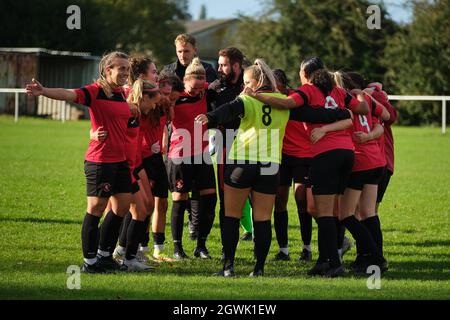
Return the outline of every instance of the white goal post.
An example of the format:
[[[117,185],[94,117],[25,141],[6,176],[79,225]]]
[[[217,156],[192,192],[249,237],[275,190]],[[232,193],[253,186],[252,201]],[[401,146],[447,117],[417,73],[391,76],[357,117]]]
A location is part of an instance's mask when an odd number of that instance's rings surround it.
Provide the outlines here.
[[[442,103],[442,134],[446,134],[446,101],[450,101],[450,96],[418,96],[396,95],[389,95],[389,100],[396,101],[441,101]]]

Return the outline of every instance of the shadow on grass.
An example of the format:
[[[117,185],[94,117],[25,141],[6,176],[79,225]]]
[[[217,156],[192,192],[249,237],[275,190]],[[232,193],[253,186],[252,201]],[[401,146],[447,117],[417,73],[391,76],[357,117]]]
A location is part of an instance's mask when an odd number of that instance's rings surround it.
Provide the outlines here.
[[[6,222],[35,223],[56,224],[78,225],[82,225],[82,222],[77,220],[57,219],[52,219],[32,218],[18,218],[0,217],[0,222],[4,221]]]
[[[422,247],[426,247],[445,246],[450,246],[450,240],[430,240],[409,242],[403,241],[397,242],[388,240],[387,242],[386,240],[387,245],[392,246],[405,246]]]
[[[384,278],[392,280],[423,280],[446,281],[450,280],[450,273],[449,264],[444,261],[440,262],[434,261],[403,261],[401,262],[391,262],[389,267],[389,271],[384,274]]]

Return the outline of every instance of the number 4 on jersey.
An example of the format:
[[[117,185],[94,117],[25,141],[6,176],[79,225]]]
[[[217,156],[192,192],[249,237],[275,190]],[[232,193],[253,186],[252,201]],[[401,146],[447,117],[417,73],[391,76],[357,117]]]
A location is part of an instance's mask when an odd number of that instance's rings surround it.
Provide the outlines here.
[[[325,108],[330,109],[337,109],[338,107],[338,106],[333,97],[329,96],[328,97],[327,95],[326,100]]]
[[[371,131],[371,129],[369,125],[367,117],[363,115],[358,115],[361,125],[367,129],[367,133],[370,133]]]

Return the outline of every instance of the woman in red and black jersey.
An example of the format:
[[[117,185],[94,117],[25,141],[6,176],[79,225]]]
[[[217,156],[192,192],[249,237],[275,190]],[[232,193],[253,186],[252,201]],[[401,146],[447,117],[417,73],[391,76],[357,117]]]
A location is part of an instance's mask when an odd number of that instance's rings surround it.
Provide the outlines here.
[[[142,142],[142,151],[143,165],[149,179],[152,195],[155,203],[155,207],[152,218],[152,231],[154,243],[154,247],[153,258],[161,261],[170,261],[171,259],[165,255],[164,250],[165,235],[166,215],[168,207],[168,191],[169,187],[167,171],[163,157],[167,152],[167,135],[168,137],[167,125],[170,121],[173,113],[173,106],[179,95],[179,85],[173,88],[173,84],[176,80],[170,75],[161,74],[158,77],[158,84],[163,98],[155,110],[150,113],[146,125],[143,129],[144,138]],[[148,242],[148,236],[146,236],[146,241],[141,245],[145,248]]]
[[[282,161],[280,167],[280,183],[275,201],[274,218],[274,225],[277,239],[280,249],[275,258],[277,260],[290,260],[288,248],[288,216],[287,205],[289,197],[289,192],[293,181],[294,183],[294,193],[300,224],[301,235],[303,243],[303,249],[298,261],[311,261],[312,257],[311,252],[312,222],[312,217],[308,212],[308,206],[313,205],[313,201],[309,176],[310,164],[312,156],[311,151],[311,142],[306,127],[306,123],[292,120],[289,120],[284,136],[282,154]],[[277,84],[278,90],[287,96],[291,95],[295,91],[289,88],[287,77],[283,70],[279,69],[274,69],[274,74]]]
[[[343,219],[350,215],[353,215],[359,204],[359,216],[361,221],[369,231],[379,251],[377,259],[369,255],[357,244],[358,253],[356,261],[351,266],[357,271],[365,273],[368,266],[373,265],[378,265],[382,272],[387,270],[387,262],[382,256],[382,235],[380,222],[376,213],[376,208],[378,184],[382,180],[386,164],[386,158],[384,152],[380,146],[378,139],[383,135],[384,130],[381,121],[388,121],[390,118],[390,112],[380,103],[379,103],[368,94],[365,95],[366,99],[371,108],[371,113],[366,116],[359,116],[354,118],[353,133],[353,138],[355,145],[355,161],[347,188],[341,200],[339,218]],[[343,87],[347,89],[365,89],[366,84],[362,77],[356,73],[335,73],[335,77],[338,83]]]
[[[172,131],[168,156],[168,167],[169,183],[173,198],[172,217],[172,235],[174,243],[174,258],[186,260],[187,256],[182,247],[183,222],[189,193],[194,186],[200,193],[199,213],[199,233],[197,239],[197,245],[193,256],[205,259],[211,258],[205,244],[214,220],[216,200],[217,202],[215,175],[208,149],[208,135],[206,126],[195,122],[196,116],[207,112],[207,98],[206,91],[207,87],[205,69],[196,57],[187,68],[184,78],[185,91],[180,96],[174,107],[174,115],[172,121]]]
[[[89,107],[92,128],[94,132],[101,126],[109,133],[107,139],[103,141],[90,141],[89,146],[85,159],[85,172],[87,183],[87,212],[83,221],[82,234],[82,243],[84,259],[82,271],[92,273],[101,273],[121,268],[112,258],[112,253],[118,238],[120,226],[124,215],[129,211],[131,196],[131,179],[129,167],[126,160],[126,135],[130,119],[133,118],[122,87],[127,83],[130,67],[127,55],[120,52],[113,52],[104,56],[99,64],[100,77],[96,82],[76,90],[46,88],[34,79],[26,88],[28,95],[37,96],[43,95],[49,98],[82,104]],[[99,231],[98,224],[110,198],[112,203],[112,208],[106,216]]]
[[[137,256],[138,247],[144,236],[146,228],[145,221],[147,217],[151,214],[146,206],[145,198],[145,194],[138,183],[139,177],[136,173],[136,169],[140,166],[142,161],[140,155],[143,136],[140,131],[140,127],[149,121],[149,114],[155,110],[161,98],[158,86],[149,82],[138,79],[134,83],[127,100],[131,104],[137,106],[139,111],[139,116],[134,119],[135,125],[128,130],[127,139],[127,156],[133,181],[132,198],[130,209],[131,218],[127,225],[124,223],[119,241],[119,246],[115,249],[114,254],[118,257],[124,257],[123,264],[127,271],[148,271],[153,269],[151,267],[138,261]]]
[[[336,223],[333,214],[336,197],[344,192],[354,162],[353,143],[347,129],[352,126],[352,120],[344,120],[331,124],[307,124],[307,130],[312,142],[311,150],[313,157],[311,165],[311,181],[316,210],[318,228],[319,256],[316,264],[307,274],[312,275],[320,275],[328,277],[342,276],[344,270],[338,254],[337,245],[337,236]],[[369,110],[366,100],[361,92],[356,92],[356,98],[342,89],[335,86],[330,74],[324,68],[323,62],[316,56],[303,61],[300,68],[300,75],[302,86],[293,94],[284,100],[273,97],[267,97],[249,92],[253,96],[264,103],[281,108],[294,108],[309,105],[313,107],[334,109],[341,108],[347,108],[356,113],[368,114]],[[355,238],[365,238],[369,236],[366,229],[361,230],[361,224],[354,218],[350,217],[342,222]]]

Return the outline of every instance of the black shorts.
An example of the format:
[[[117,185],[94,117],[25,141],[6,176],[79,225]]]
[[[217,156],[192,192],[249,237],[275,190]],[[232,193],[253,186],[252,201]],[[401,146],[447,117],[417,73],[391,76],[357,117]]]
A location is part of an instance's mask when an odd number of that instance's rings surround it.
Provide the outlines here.
[[[204,154],[204,159],[208,158],[208,161],[196,161],[192,158],[189,158],[187,162],[180,159],[174,159],[168,158],[167,167],[169,179],[169,185],[171,192],[188,193],[194,189],[199,191],[207,189],[216,189],[216,184],[214,168],[211,162],[209,154]]]
[[[152,191],[153,196],[160,198],[168,198],[168,193],[169,185],[167,172],[163,157],[161,154],[155,154],[151,156],[143,159],[143,166],[146,172]]]
[[[309,174],[311,162],[311,158],[300,158],[283,154],[282,157],[282,162],[280,166],[280,186],[291,186],[293,181],[297,184],[303,184],[310,188],[310,183]]]
[[[279,169],[280,165],[276,163],[261,164],[260,162],[256,163],[247,163],[241,164],[235,163],[226,165],[224,171],[224,183],[232,187],[242,189],[251,188],[253,191],[265,194],[276,195],[279,182]]]
[[[139,185],[137,181],[133,182],[135,183],[132,183],[131,189],[131,193],[134,194],[140,191],[140,189]]]
[[[144,169],[144,167],[142,163],[139,167],[136,167],[133,171],[133,176],[134,176],[136,180],[140,180],[139,172]]]
[[[383,175],[378,185],[377,199],[377,203],[381,203],[383,199],[384,195],[389,184],[391,178],[393,174],[393,172],[386,168],[385,169]]]
[[[348,182],[352,169],[354,161],[354,153],[352,150],[342,149],[335,149],[319,154],[312,159],[310,175],[312,191],[314,195],[324,195],[343,194]]]
[[[126,161],[118,163],[97,163],[85,161],[84,167],[87,185],[87,196],[92,197],[98,197],[107,198],[115,194],[124,193],[131,193],[131,176],[129,167]]]
[[[381,180],[384,173],[385,167],[380,167],[372,169],[361,171],[356,171],[351,173],[349,181],[347,187],[356,190],[362,191],[365,184],[369,184],[374,185],[378,185]]]

